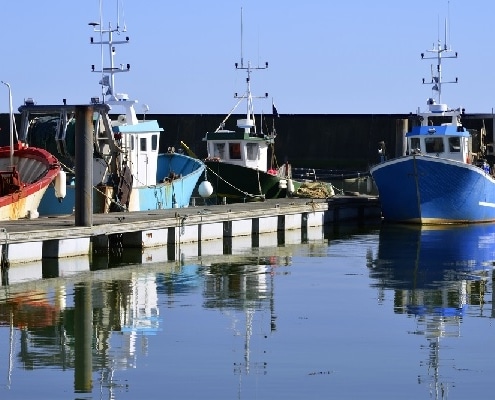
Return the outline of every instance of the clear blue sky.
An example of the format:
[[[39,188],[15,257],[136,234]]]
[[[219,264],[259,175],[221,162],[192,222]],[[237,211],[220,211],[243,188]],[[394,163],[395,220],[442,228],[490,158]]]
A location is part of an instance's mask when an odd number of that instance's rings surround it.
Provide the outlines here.
[[[430,62],[421,60],[420,53],[432,47],[439,37],[444,40],[444,19],[449,17],[450,46],[460,54],[458,60],[445,60],[442,71],[445,79],[459,78],[459,83],[444,86],[443,99],[450,107],[465,107],[467,112],[491,112],[495,104],[495,2],[491,0],[374,0],[314,0],[298,1],[276,0],[124,0],[122,21],[126,22],[131,44],[118,47],[116,62],[131,64],[132,72],[118,75],[117,89],[149,106],[151,113],[204,113],[227,114],[235,103],[234,92],[244,92],[245,73],[234,69],[234,63],[240,61],[240,15],[243,8],[243,61],[256,65],[269,61],[269,69],[253,73],[252,90],[255,95],[269,93],[269,99],[254,104],[256,111],[271,112],[271,97],[281,114],[328,113],[408,113],[424,107],[427,98],[431,96],[430,86],[421,85],[422,78],[431,79]],[[60,103],[64,97],[71,104],[86,104],[91,97],[100,95],[99,74],[89,72],[91,64],[101,65],[99,47],[88,43],[93,33],[87,22],[99,20],[99,0],[9,0],[2,3],[2,61],[0,65],[0,79],[11,84],[15,110],[29,96],[39,104]],[[106,25],[116,20],[116,1],[105,0],[103,18]],[[0,107],[0,112],[8,112],[7,88],[0,85]]]

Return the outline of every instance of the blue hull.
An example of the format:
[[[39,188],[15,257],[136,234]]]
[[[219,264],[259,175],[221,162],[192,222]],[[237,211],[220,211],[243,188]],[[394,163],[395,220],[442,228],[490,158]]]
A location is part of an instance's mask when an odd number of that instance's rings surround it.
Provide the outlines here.
[[[158,155],[157,185],[136,187],[132,188],[129,211],[140,211],[189,207],[191,197],[200,177],[204,173],[205,166],[200,160],[184,155],[175,153],[167,154]],[[75,205],[75,185],[71,184],[67,186],[65,198],[60,202],[56,199],[54,187],[50,186],[42,199],[38,209],[40,215],[48,216],[52,215],[73,214]],[[105,187],[98,187],[93,190],[93,213],[104,212],[104,199],[100,192]],[[172,172],[181,177],[168,183],[161,182]]]
[[[487,222],[495,221],[495,180],[482,169],[470,164],[435,157],[411,155],[384,162],[375,166],[370,171],[378,189],[383,218],[390,221],[427,224],[448,223],[464,223]]]

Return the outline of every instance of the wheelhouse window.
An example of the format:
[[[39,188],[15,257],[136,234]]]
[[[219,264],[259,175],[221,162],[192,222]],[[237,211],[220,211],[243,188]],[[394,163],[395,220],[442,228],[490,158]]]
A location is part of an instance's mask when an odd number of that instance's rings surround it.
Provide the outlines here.
[[[443,137],[427,137],[429,138],[425,138],[425,148],[427,153],[440,153],[445,151]]]
[[[143,152],[147,150],[147,142],[146,138],[140,138],[140,151],[144,151]]]
[[[213,150],[213,157],[216,157],[220,159],[224,159],[225,155],[224,153],[225,151],[225,143],[214,143]]]
[[[156,151],[158,147],[158,135],[152,135],[151,138],[151,149],[152,151]]]
[[[419,138],[411,138],[410,143],[411,147],[410,152],[413,153],[417,153],[421,151],[420,140]]]
[[[448,141],[449,143],[449,151],[452,152],[460,152],[461,148],[460,143],[460,137],[449,137]]]
[[[240,143],[229,143],[229,153],[230,159],[239,160],[241,160],[241,147]]]
[[[247,143],[246,148],[247,156],[247,160],[251,161],[255,161],[258,157],[258,144],[256,143]]]

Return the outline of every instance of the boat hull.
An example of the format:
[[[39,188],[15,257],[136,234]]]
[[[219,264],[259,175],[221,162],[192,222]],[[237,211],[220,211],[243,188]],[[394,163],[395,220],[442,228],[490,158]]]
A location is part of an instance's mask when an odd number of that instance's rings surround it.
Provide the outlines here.
[[[423,224],[488,222],[495,221],[495,181],[492,176],[476,166],[457,161],[422,155],[412,155],[402,157],[379,164],[370,169],[371,174],[378,189],[383,219],[391,221],[417,223]]]
[[[194,190],[200,177],[204,173],[205,165],[199,160],[179,153],[160,154],[158,158],[157,181],[156,185],[133,187],[130,195],[128,211],[141,211],[188,207]],[[50,187],[40,203],[39,210],[40,215],[49,215],[72,214],[75,208],[76,186],[71,181],[67,186],[65,198],[61,201],[56,198],[54,187]],[[115,209],[120,211],[120,207],[112,207],[113,187],[104,185],[99,185],[93,189],[93,213],[100,213],[108,212]],[[163,181],[173,173],[180,178],[169,181]]]
[[[0,220],[16,220],[22,218],[35,218],[38,214],[38,209],[40,202],[48,187],[55,179],[60,170],[60,165],[55,157],[46,151],[42,149],[31,147],[19,147],[14,150],[13,157],[13,164],[18,174],[19,180],[21,184],[19,190],[6,194],[2,193],[0,197]],[[2,172],[11,170],[10,154],[10,146],[0,147],[0,170]]]
[[[280,187],[280,180],[284,178],[261,171],[243,166],[216,161],[205,161],[208,174],[208,179],[213,187],[213,196],[221,198],[225,197],[230,201],[244,201],[264,199],[284,198],[289,196],[287,189]],[[298,189],[299,183],[293,181],[294,187],[294,191]]]

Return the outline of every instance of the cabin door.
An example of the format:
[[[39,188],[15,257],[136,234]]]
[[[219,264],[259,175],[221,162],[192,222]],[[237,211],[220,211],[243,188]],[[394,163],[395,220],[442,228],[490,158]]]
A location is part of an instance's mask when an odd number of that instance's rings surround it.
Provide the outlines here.
[[[158,148],[158,134],[147,134],[139,135],[137,144],[138,148],[137,166],[136,173],[138,182],[136,182],[136,186],[151,185],[156,185],[156,179]]]

